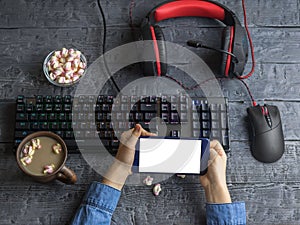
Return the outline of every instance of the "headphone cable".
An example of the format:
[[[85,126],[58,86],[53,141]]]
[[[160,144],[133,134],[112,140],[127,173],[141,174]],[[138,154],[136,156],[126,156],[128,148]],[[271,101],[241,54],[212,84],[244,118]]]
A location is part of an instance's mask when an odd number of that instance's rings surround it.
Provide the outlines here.
[[[255,59],[254,53],[254,49],[252,39],[249,30],[247,21],[246,8],[245,4],[245,0],[242,0],[242,4],[244,20],[244,25],[247,35],[250,46],[252,62],[252,66],[251,70],[248,74],[244,75],[238,77],[238,79],[246,79],[250,77],[254,72],[256,64]]]
[[[97,0],[97,4],[102,18],[103,24],[103,33],[102,48],[102,52],[104,64],[105,68],[110,76],[109,76],[113,84],[118,92],[119,94],[120,90],[120,89],[116,83],[113,77],[114,76],[111,76],[105,57],[106,36],[107,35],[106,22],[105,16],[103,10],[103,9],[100,3],[100,0]]]

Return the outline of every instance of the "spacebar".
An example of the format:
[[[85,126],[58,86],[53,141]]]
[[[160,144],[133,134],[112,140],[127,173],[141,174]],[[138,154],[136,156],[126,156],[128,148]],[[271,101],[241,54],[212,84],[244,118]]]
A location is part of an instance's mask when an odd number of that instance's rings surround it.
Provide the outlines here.
[[[99,140],[87,139],[89,140],[76,140],[75,142],[75,139],[66,139],[68,140],[64,140],[67,146],[68,152],[71,153],[80,153],[81,150],[85,151],[86,150],[90,150],[99,149],[104,146],[99,144],[102,142]],[[79,152],[79,148],[80,147],[80,150]],[[78,147],[78,145],[79,143],[79,147]]]

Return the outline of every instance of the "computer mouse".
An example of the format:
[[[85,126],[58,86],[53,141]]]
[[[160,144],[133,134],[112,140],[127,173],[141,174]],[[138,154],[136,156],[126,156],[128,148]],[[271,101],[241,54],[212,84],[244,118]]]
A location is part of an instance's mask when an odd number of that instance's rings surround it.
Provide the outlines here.
[[[250,124],[250,131],[251,151],[253,156],[259,161],[266,163],[271,163],[276,161],[281,158],[284,152],[284,140],[281,120],[279,111],[277,107],[272,105],[266,105],[261,106],[259,105],[247,108],[247,111]]]

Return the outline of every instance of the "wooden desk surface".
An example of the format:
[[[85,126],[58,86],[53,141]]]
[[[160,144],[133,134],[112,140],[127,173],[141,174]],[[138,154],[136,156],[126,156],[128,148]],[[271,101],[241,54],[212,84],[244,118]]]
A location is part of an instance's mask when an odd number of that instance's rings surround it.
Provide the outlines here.
[[[17,95],[31,96],[38,94],[74,94],[75,88],[62,89],[49,84],[42,72],[42,62],[50,50],[73,46],[81,50],[87,57],[90,64],[102,54],[103,23],[95,0],[80,1],[76,0],[49,1],[43,0],[20,1],[2,0],[0,6],[0,138],[0,224],[67,224],[72,217],[90,181],[100,180],[100,175],[93,171],[80,155],[70,155],[67,165],[76,171],[79,179],[76,185],[64,185],[58,182],[39,184],[24,176],[18,168],[12,150],[14,118],[12,111],[13,102]],[[281,113],[285,140],[285,153],[279,161],[273,164],[264,164],[255,160],[250,154],[246,114],[246,109],[249,105],[249,98],[244,87],[237,81],[221,80],[221,84],[224,95],[230,99],[231,151],[228,155],[227,180],[233,201],[246,201],[248,224],[296,225],[300,223],[300,122],[299,118],[300,106],[300,12],[300,0],[246,0],[249,25],[253,40],[257,65],[255,74],[246,80],[259,104],[264,102],[278,106]],[[174,176],[162,182],[163,191],[159,197],[154,197],[147,186],[125,186],[117,209],[113,216],[112,224],[205,224],[205,203],[204,192],[196,176],[190,176],[181,180]],[[134,36],[138,36],[139,24],[148,11],[161,1],[127,1],[121,0],[109,1],[102,1],[107,23],[107,50],[134,40]],[[194,38],[212,46],[221,47],[220,25],[212,20],[190,18],[162,22],[166,40],[186,46],[185,41]],[[140,77],[141,72],[138,67],[133,67],[116,76],[116,80],[120,86]],[[243,14],[240,0],[218,0],[233,10],[242,22]],[[199,49],[192,49],[212,66],[218,57],[217,53]],[[130,26],[129,8],[132,4],[133,35]],[[249,59],[247,70],[252,66]]]

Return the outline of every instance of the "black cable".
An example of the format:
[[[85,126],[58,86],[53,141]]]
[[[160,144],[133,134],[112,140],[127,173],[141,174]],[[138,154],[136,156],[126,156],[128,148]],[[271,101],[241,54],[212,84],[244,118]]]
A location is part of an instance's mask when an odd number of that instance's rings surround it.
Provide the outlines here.
[[[116,83],[108,68],[107,63],[105,57],[106,36],[107,31],[106,28],[106,21],[104,13],[102,7],[100,3],[100,0],[97,0],[97,4],[102,18],[103,24],[103,34],[102,47],[102,51],[104,64],[108,74],[110,75],[110,78],[113,84],[118,92],[119,94],[120,90],[120,89]]]

